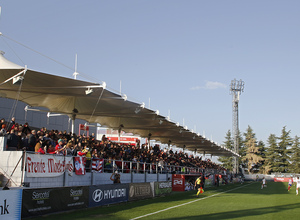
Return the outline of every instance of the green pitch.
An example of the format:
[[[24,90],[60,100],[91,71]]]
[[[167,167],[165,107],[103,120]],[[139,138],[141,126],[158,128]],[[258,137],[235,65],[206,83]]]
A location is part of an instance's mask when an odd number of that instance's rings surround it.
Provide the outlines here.
[[[268,182],[266,187],[262,190],[260,182],[247,182],[243,184],[233,184],[224,186],[207,188],[204,193],[197,198],[196,191],[184,192],[174,192],[170,195],[141,201],[124,203],[101,207],[93,208],[65,213],[56,214],[31,219],[56,220],[62,219],[67,220],[116,219],[173,219],[177,220],[190,219],[244,219],[262,219],[266,220],[270,219],[284,219],[288,220],[295,219],[300,219],[300,196],[295,196],[295,185],[288,193],[287,188],[287,183],[278,183]]]

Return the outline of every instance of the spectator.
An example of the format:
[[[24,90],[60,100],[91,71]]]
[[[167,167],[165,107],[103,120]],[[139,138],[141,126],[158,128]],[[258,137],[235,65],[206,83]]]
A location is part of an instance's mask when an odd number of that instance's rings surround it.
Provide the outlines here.
[[[121,183],[120,178],[120,173],[119,175],[118,171],[114,171],[116,172],[112,174],[110,178],[113,182],[115,184]]]
[[[67,153],[64,155],[68,156],[72,156],[73,154],[73,147],[72,142],[73,141],[69,140],[66,146],[65,152]]]
[[[55,154],[56,152],[55,147],[54,146],[50,144],[48,147],[47,152],[49,154]]]
[[[88,145],[84,145],[84,150],[83,148],[82,153],[85,153],[86,159],[86,170],[89,171],[90,171],[91,161],[91,154],[90,149],[86,146]]]
[[[5,128],[6,128],[6,125],[4,124],[1,125],[0,136],[3,136],[7,134],[7,132]]]
[[[59,155],[64,155],[64,153],[65,147],[63,146],[64,142],[61,138],[60,140],[59,138],[58,143],[55,148],[56,154]]]
[[[44,154],[45,154],[45,147],[43,145],[45,144],[42,143],[39,145],[40,147],[37,152],[37,153]],[[41,140],[38,142],[43,142]],[[38,145],[38,144],[37,143],[37,145]]]
[[[29,145],[27,150],[30,151],[35,151],[35,146],[37,142],[37,138],[36,131],[34,130],[32,130],[30,136],[29,134],[28,145]]]
[[[4,123],[6,125],[5,119],[3,117],[0,121],[0,126],[1,128]]]
[[[7,138],[7,150],[16,151],[18,147],[19,139],[17,135],[16,136],[15,131],[13,128],[10,132],[10,133]]]
[[[31,129],[29,127],[27,121],[23,126],[22,133],[25,133],[26,135],[31,133]]]
[[[43,138],[44,137],[40,136],[39,135],[38,140],[35,146],[35,152],[39,152],[40,148],[43,147]]]
[[[15,126],[15,117],[12,117],[11,121],[10,122],[9,124],[8,122],[8,126],[7,130],[10,131],[11,131],[11,128],[12,130]]]
[[[80,141],[79,143],[75,145],[73,152],[73,156],[79,156],[78,152],[82,153],[81,152],[82,150],[81,143]]]

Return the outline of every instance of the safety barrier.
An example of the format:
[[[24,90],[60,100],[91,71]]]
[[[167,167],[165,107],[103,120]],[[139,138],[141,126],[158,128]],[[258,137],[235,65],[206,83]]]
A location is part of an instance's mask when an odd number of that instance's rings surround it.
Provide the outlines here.
[[[164,194],[171,193],[172,189],[172,185],[171,182],[155,182],[153,183],[142,183],[120,184],[99,185],[91,186],[64,187],[54,188],[45,188],[29,189],[25,188],[21,189],[4,190],[0,191],[0,216],[6,219],[20,219],[24,217],[36,216],[41,215],[58,212],[106,205],[110,204],[143,199],[161,195]]]

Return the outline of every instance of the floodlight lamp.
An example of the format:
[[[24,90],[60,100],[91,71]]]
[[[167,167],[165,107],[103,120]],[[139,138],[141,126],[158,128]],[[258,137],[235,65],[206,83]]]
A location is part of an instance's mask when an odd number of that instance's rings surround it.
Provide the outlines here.
[[[159,115],[159,110],[156,110],[155,113],[157,115]]]
[[[178,128],[180,124],[179,123],[178,121],[176,124],[176,125]]]
[[[122,97],[124,101],[127,101],[127,95],[125,93]]]
[[[93,88],[92,90],[89,86],[87,90],[85,90],[86,95],[89,95],[93,93]]]
[[[106,82],[102,82],[101,88],[102,87],[104,89],[106,89],[107,85],[106,86]]]
[[[183,127],[185,128],[183,129],[188,130],[188,127],[186,126]]]
[[[13,82],[14,86],[16,83],[17,85],[21,84],[22,80],[23,82],[24,77],[21,76],[17,76],[13,78]]]
[[[145,103],[143,102],[140,106],[141,108],[145,108]]]

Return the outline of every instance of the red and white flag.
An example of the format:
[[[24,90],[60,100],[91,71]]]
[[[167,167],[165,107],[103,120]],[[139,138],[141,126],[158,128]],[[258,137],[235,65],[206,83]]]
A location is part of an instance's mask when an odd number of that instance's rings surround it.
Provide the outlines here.
[[[72,163],[68,164],[67,167],[69,176],[72,176],[73,175],[73,171],[74,167]]]
[[[92,170],[96,171],[97,172],[102,173],[103,171],[103,167],[104,159],[92,159]]]
[[[78,175],[85,175],[86,169],[85,171],[86,157],[74,157],[75,167],[75,174]]]

